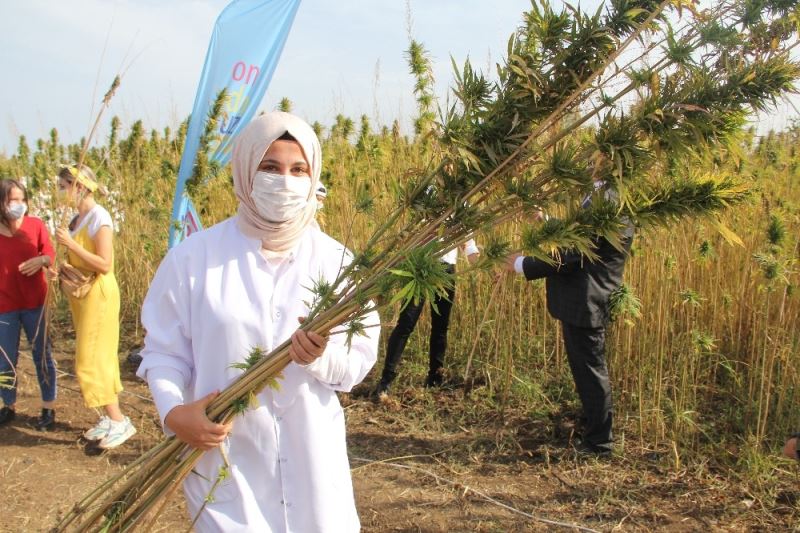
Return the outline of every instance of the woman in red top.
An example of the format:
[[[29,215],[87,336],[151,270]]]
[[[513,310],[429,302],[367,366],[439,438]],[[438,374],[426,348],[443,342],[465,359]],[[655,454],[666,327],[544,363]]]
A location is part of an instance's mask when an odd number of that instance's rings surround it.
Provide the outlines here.
[[[25,215],[27,208],[27,194],[22,184],[16,180],[4,179],[0,181],[0,377],[4,382],[0,388],[0,396],[4,404],[0,411],[0,424],[8,423],[15,418],[16,390],[16,371],[21,330],[24,330],[31,346],[42,398],[42,411],[35,427],[41,431],[51,430],[55,421],[54,403],[56,395],[56,378],[55,365],[47,338],[44,315],[47,286],[45,271],[53,263],[54,253],[46,227],[40,219]]]

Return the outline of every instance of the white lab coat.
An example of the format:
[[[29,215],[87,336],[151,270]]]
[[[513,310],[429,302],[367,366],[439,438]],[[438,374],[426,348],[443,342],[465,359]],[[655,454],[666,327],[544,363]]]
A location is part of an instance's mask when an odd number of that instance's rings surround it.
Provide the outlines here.
[[[173,406],[190,402],[229,385],[242,371],[230,366],[244,360],[251,348],[259,345],[268,352],[292,335],[314,296],[308,290],[320,275],[332,282],[341,267],[345,247],[314,227],[308,228],[290,257],[277,266],[260,254],[260,241],[242,235],[234,217],[192,236],[169,252],[159,267],[143,305],[142,321],[147,333],[138,375],[148,380],[162,421]],[[279,381],[280,391],[266,389],[257,396],[259,406],[236,418],[226,448],[232,467],[230,477],[216,488],[212,500],[198,517],[197,531],[308,532],[350,532],[359,530],[346,449],[344,416],[335,391],[348,391],[362,380],[376,361],[379,327],[370,327],[363,336],[354,337],[350,351],[345,347],[345,334],[332,335],[323,356],[305,368],[290,362]],[[191,518],[197,514],[217,477],[222,461],[220,450],[207,451],[183,484]],[[379,324],[375,311],[366,318],[366,325]]]

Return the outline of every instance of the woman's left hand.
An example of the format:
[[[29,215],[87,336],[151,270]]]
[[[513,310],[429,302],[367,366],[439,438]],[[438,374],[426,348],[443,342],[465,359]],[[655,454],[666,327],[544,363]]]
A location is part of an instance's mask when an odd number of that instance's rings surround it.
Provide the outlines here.
[[[49,264],[49,257],[44,255],[42,256],[37,256],[25,261],[19,265],[18,269],[23,275],[30,276],[38,272],[43,268]]]
[[[311,331],[306,331],[299,329],[291,336],[291,345],[289,349],[289,355],[294,362],[300,365],[305,366],[312,363],[322,355],[327,345],[328,338]],[[304,322],[304,317],[300,317],[300,322]]]
[[[64,228],[57,228],[56,231],[56,239],[58,243],[66,247],[71,250],[76,246],[76,242],[70,235],[68,230]]]

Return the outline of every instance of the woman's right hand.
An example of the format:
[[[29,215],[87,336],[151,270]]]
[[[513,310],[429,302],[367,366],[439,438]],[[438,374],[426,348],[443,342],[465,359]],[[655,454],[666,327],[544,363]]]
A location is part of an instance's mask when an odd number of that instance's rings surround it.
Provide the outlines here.
[[[27,276],[32,276],[49,265],[50,261],[49,256],[43,255],[34,257],[25,261],[18,266],[19,272]]]
[[[177,438],[183,442],[195,448],[205,451],[216,447],[222,443],[232,428],[232,422],[227,424],[217,424],[208,419],[206,415],[206,409],[210,402],[218,395],[220,391],[215,391],[194,402],[174,407],[165,417],[164,422],[168,429],[174,432]]]
[[[64,228],[56,228],[56,241],[61,245],[65,246],[67,249],[72,250],[76,245],[77,247],[77,242],[72,238],[68,230]]]

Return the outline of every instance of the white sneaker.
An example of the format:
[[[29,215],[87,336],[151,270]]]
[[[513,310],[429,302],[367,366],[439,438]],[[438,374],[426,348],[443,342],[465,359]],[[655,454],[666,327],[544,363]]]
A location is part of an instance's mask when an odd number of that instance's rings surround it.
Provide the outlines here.
[[[98,441],[104,438],[107,434],[110,428],[111,419],[107,416],[103,415],[95,426],[89,429],[84,432],[83,436],[86,440],[93,441]]]
[[[103,439],[99,442],[98,447],[104,449],[110,449],[121,445],[136,433],[136,430],[127,416],[121,421],[117,422],[117,421],[110,420],[110,429]]]

